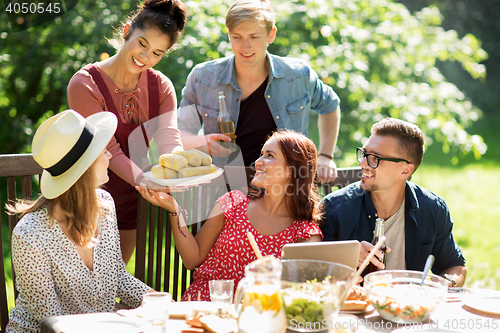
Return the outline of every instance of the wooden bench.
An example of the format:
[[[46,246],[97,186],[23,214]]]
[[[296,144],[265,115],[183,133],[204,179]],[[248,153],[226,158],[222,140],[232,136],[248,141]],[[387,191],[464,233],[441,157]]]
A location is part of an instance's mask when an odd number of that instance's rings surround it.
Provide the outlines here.
[[[138,194],[138,214],[137,247],[135,257],[135,276],[157,290],[162,290],[170,292],[175,300],[179,300],[183,293],[191,282],[193,272],[186,269],[173,243],[168,216],[164,210],[150,204]],[[215,201],[228,190],[245,187],[253,176],[254,171],[250,168],[226,167],[222,176],[205,185],[194,187],[189,191],[173,194],[177,201],[188,213],[189,220],[195,222],[190,225],[191,231],[195,234],[210,211]],[[12,155],[0,155],[0,184],[6,181],[7,193],[7,198],[0,197],[0,204],[4,212],[5,202],[12,202],[19,198],[30,199],[38,196],[37,177],[42,171],[41,167],[35,162],[30,154],[14,154]],[[360,179],[360,168],[339,168],[338,177],[333,183],[322,185],[325,194],[331,193],[332,187],[342,187]],[[0,279],[2,283],[0,287],[0,333],[3,333],[8,321],[8,311],[4,262],[0,266]],[[17,216],[8,216],[9,240],[12,231],[18,220]],[[3,247],[10,249],[10,242]],[[0,222],[3,227],[3,222],[0,215]],[[0,246],[1,253],[3,258],[3,250]],[[13,275],[12,281],[16,280]]]

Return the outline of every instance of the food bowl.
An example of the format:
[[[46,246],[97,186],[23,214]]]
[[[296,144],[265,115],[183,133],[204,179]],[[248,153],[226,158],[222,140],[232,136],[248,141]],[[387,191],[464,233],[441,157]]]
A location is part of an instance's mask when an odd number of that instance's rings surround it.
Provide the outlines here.
[[[343,303],[352,284],[351,276],[354,270],[346,265],[322,261],[310,260],[282,260],[283,268],[281,280],[281,286],[286,315],[288,321],[289,329],[303,332],[327,329],[328,325],[327,319],[338,314]]]
[[[434,310],[445,298],[447,293],[448,282],[444,278],[432,274],[428,274],[422,287],[419,286],[423,273],[418,271],[398,270],[388,270],[371,273],[364,277],[364,286],[367,291],[369,301],[379,313],[381,317],[387,320],[398,323],[415,323],[427,321]]]

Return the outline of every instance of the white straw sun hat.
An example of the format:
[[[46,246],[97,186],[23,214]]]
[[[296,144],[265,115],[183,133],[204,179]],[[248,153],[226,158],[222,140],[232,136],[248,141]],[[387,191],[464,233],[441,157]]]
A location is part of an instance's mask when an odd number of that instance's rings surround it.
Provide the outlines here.
[[[103,151],[114,134],[117,126],[117,117],[111,112],[100,112],[85,118],[73,110],[66,110],[50,118],[40,125],[34,136],[32,144],[32,152],[34,160],[44,169],[40,182],[42,195],[49,200],[57,197],[69,189],[93,163]]]

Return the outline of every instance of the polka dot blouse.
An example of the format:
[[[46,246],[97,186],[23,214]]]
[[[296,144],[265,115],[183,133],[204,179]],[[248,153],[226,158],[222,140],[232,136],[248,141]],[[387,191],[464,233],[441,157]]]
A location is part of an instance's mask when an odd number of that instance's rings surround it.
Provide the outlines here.
[[[188,294],[193,301],[198,299],[198,289],[200,293],[200,301],[210,301],[208,281],[214,279],[233,279],[235,288],[240,280],[244,277],[244,266],[257,259],[246,235],[248,231],[252,233],[263,255],[272,255],[280,259],[283,246],[289,243],[295,243],[300,239],[308,239],[313,235],[322,235],[320,228],[314,222],[303,220],[297,220],[291,225],[282,231],[274,235],[263,235],[254,229],[247,216],[247,208],[250,198],[239,191],[232,191],[222,196],[218,201],[224,214],[224,226],[215,243],[205,260],[195,272],[193,276],[194,280],[181,299],[188,300]]]
[[[12,238],[13,265],[16,273],[16,287],[19,292],[15,307],[11,311],[7,332],[39,332],[42,320],[49,316],[69,314],[103,312],[113,311],[117,297],[130,306],[137,307],[145,293],[151,288],[127,272],[121,255],[114,203],[108,192],[97,190],[100,200],[105,203],[105,217],[101,217],[99,230],[93,256],[93,270],[87,269],[77,251],[76,246],[63,232],[56,221],[51,227],[46,208],[25,215],[14,228]]]

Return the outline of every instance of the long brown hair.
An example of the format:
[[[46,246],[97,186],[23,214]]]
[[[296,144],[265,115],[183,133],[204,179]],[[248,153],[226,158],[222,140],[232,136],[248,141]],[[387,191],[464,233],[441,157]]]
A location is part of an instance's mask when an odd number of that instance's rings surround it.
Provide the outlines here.
[[[272,133],[268,140],[274,138],[277,142],[279,147],[285,159],[286,164],[291,176],[290,182],[285,190],[287,208],[293,218],[311,221],[320,224],[322,215],[318,206],[320,199],[317,187],[314,181],[316,176],[317,168],[317,151],[313,142],[303,134],[289,130],[282,130]],[[261,197],[266,193],[263,189],[257,190],[252,187],[249,191],[249,196],[253,199]]]
[[[70,240],[78,245],[85,246],[90,243],[97,232],[99,227],[99,218],[103,213],[103,204],[99,199],[96,192],[97,182],[94,169],[95,161],[81,177],[77,180],[75,184],[62,194],[54,199],[47,199],[43,195],[33,201],[19,200],[14,204],[6,205],[7,213],[11,215],[17,214],[21,214],[21,218],[29,213],[34,212],[46,206],[52,226],[55,220],[55,208],[58,204],[64,213]]]

